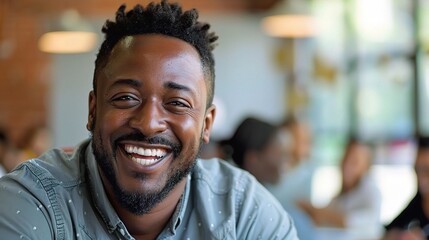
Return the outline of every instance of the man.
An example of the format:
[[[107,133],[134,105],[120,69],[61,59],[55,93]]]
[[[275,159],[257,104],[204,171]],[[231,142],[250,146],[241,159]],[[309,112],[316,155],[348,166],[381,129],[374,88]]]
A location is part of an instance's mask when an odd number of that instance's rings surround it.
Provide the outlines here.
[[[417,182],[418,190],[415,196],[404,210],[389,224],[385,227],[386,231],[384,239],[388,240],[403,239],[429,239],[429,137],[421,137],[418,141],[418,145],[417,154],[414,166],[417,178]]]
[[[290,219],[278,203],[250,175],[217,160],[207,161],[196,160],[202,142],[208,142],[215,114],[215,108],[212,104],[214,85],[214,62],[212,53],[213,45],[217,37],[209,31],[209,25],[197,21],[198,15],[195,10],[183,12],[180,6],[163,1],[157,4],[153,3],[144,8],[138,5],[127,13],[122,5],[116,13],[116,21],[107,21],[103,28],[105,39],[96,58],[93,87],[89,95],[89,110],[87,127],[92,135],[91,139],[80,144],[71,156],[56,149],[36,159],[26,162],[15,171],[0,180],[0,198],[2,202],[0,209],[0,236],[5,239],[238,239],[297,239],[295,230]]]

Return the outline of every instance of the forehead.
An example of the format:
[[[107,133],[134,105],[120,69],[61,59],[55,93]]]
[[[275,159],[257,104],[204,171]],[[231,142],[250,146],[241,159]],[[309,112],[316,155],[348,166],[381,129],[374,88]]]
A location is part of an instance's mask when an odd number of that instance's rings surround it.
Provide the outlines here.
[[[143,48],[146,50],[153,48],[157,48],[157,52],[167,54],[165,53],[184,52],[188,52],[193,54],[198,57],[200,57],[196,49],[192,45],[185,41],[178,38],[173,37],[155,33],[153,34],[140,34],[136,35],[126,36],[120,40],[118,42],[113,48],[112,52],[123,51],[123,50],[139,48]],[[162,46],[162,48],[158,47]]]
[[[192,45],[180,39],[160,34],[141,34],[139,35],[127,36],[120,40],[113,48],[105,67],[101,69],[101,74],[97,74],[98,82],[97,87],[98,91],[102,91],[112,84],[117,79],[132,79],[144,81],[148,80],[161,81],[173,81],[195,87],[198,92],[206,92],[206,82],[199,53]]]
[[[175,64],[183,64],[187,66],[182,70],[187,71],[202,71],[202,64],[197,50],[190,44],[180,39],[159,34],[139,34],[141,35],[127,36],[120,40],[113,48],[105,68],[109,73],[109,70],[114,70],[121,67],[132,67],[136,65],[139,67],[144,67],[149,64],[159,64],[161,60],[165,64],[158,67],[164,67],[169,66],[173,68]]]

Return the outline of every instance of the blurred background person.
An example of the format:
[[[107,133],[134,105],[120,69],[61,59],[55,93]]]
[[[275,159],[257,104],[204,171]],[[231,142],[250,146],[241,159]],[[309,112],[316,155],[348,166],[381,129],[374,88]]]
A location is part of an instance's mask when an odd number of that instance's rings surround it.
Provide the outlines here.
[[[299,119],[291,115],[284,120],[279,126],[279,128],[284,134],[288,136],[288,143],[285,147],[285,150],[288,154],[288,158],[286,170],[282,172],[281,180],[275,184],[267,184],[266,187],[274,196],[284,202],[288,202],[292,204],[299,200],[310,201],[311,197],[312,183],[312,177],[317,165],[312,160],[311,151],[312,153],[312,134],[310,125],[303,119]]]
[[[0,176],[4,175],[6,173],[10,172],[18,163],[18,153],[16,149],[10,140],[5,130],[0,129]]]
[[[41,155],[47,150],[52,147],[52,138],[50,130],[46,126],[42,125],[38,125],[29,129],[24,135],[24,136],[20,142],[19,147],[19,163],[36,157]]]
[[[312,138],[311,129],[308,123],[302,119],[297,118],[290,115],[280,126],[281,128],[290,133],[293,139],[291,143],[291,157],[288,163],[290,169],[294,169],[294,168],[299,166],[310,159],[311,155]]]
[[[248,117],[241,122],[235,131],[231,139],[221,142],[225,151],[226,156],[230,155],[230,159],[236,165],[254,175],[256,179],[264,185],[275,185],[279,183],[284,174],[288,162],[289,148],[285,147],[290,143],[288,135],[276,126],[269,123],[253,117]],[[310,240],[315,238],[313,229],[313,225],[310,218],[303,212],[299,209],[285,201],[278,199],[284,208],[290,215],[294,221],[300,239]]]
[[[3,165],[9,146],[9,142],[5,132],[1,129],[0,130],[0,164],[1,162],[0,171],[0,176],[3,176],[6,172],[6,170]]]
[[[287,157],[284,146],[282,137],[279,133],[278,128],[271,124],[253,117],[246,117],[239,125],[233,135],[232,138],[223,142],[228,144],[231,160],[238,166],[250,172],[263,184],[268,183],[274,184],[278,183],[285,169],[287,161],[286,157]]]
[[[413,229],[415,240],[429,238],[429,137],[420,137],[418,140],[418,146],[417,153],[414,165],[415,171],[417,178],[417,185],[418,187],[416,195],[414,197],[401,213],[386,226],[386,231],[384,239],[389,240],[395,240],[404,239],[404,235],[412,235],[408,232]]]
[[[342,228],[348,231],[351,239],[355,232],[360,239],[372,239],[379,237],[382,229],[380,220],[381,200],[380,192],[369,172],[372,161],[372,156],[370,147],[364,143],[352,138],[351,138],[347,144],[340,166],[342,181],[340,192],[325,208],[318,208],[305,201],[300,201],[299,205],[303,210],[309,214],[317,226],[324,227]]]
[[[223,148],[225,144],[223,144],[219,141],[214,139],[210,139],[210,142],[206,144],[202,144],[201,149],[199,154],[199,158],[204,159],[209,159],[213,158],[226,159],[226,154],[225,150],[227,150]]]

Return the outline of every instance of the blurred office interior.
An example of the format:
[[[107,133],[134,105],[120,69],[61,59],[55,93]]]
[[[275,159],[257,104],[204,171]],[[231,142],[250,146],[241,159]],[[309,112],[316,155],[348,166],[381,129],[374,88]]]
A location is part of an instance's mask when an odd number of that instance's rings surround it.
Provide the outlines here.
[[[200,10],[201,19],[210,22],[213,29],[220,37],[215,53],[216,75],[215,103],[219,108],[212,139],[222,139],[229,136],[240,121],[247,115],[255,115],[276,123],[281,122],[289,113],[308,120],[312,130],[312,158],[319,169],[313,177],[312,203],[322,206],[337,192],[339,183],[337,166],[347,137],[354,134],[370,142],[375,150],[373,171],[383,196],[382,221],[387,224],[403,207],[416,192],[415,177],[412,166],[415,155],[415,134],[429,136],[429,2],[422,0],[177,0],[187,9],[194,7]],[[27,128],[35,123],[48,125],[52,130],[54,145],[58,147],[71,147],[89,136],[86,127],[88,94],[91,89],[95,55],[102,40],[101,28],[106,18],[112,19],[119,3],[125,2],[129,7],[150,1],[82,0],[0,0],[0,125],[8,130],[12,139],[18,140]],[[41,47],[41,36],[50,31],[71,30],[73,21],[80,22],[80,30],[94,33],[91,46],[78,52],[56,53]],[[279,28],[287,31],[277,33],[266,17],[280,14],[304,18],[285,18]],[[70,45],[77,45],[78,40],[74,40]]]

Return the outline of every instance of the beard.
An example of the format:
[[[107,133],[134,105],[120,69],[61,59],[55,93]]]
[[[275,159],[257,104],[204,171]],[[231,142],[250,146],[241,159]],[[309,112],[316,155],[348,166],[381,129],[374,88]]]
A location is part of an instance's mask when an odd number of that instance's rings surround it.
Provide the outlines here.
[[[184,156],[182,152],[182,145],[173,143],[162,137],[158,137],[148,138],[139,133],[134,133],[120,137],[110,143],[112,151],[111,153],[104,147],[101,135],[93,134],[92,143],[93,153],[98,165],[104,174],[111,186],[116,199],[121,207],[136,215],[142,215],[147,213],[155,207],[159,203],[163,201],[179,182],[193,170],[202,145],[202,136],[200,136],[199,142],[197,148],[192,148],[192,153],[188,156]],[[171,169],[166,173],[167,177],[166,183],[163,186],[159,185],[159,190],[151,191],[129,191],[119,184],[116,175],[113,164],[116,160],[115,154],[119,145],[118,143],[123,140],[127,140],[144,141],[148,143],[154,144],[158,143],[167,145],[173,150],[172,152],[174,160],[179,162],[175,168]],[[134,177],[143,181],[148,177],[143,174],[135,173]]]

